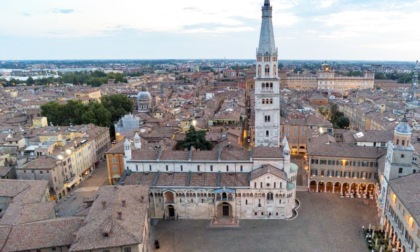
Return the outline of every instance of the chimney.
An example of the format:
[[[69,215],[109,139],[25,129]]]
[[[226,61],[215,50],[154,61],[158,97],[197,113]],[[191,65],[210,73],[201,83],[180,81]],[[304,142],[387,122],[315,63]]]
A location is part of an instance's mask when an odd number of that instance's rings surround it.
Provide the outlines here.
[[[119,220],[122,220],[122,213],[123,212],[119,211],[116,213],[118,214],[117,217]]]
[[[102,203],[101,201],[103,209],[106,209],[106,201],[102,201]]]
[[[122,200],[122,207],[126,207],[126,200]]]

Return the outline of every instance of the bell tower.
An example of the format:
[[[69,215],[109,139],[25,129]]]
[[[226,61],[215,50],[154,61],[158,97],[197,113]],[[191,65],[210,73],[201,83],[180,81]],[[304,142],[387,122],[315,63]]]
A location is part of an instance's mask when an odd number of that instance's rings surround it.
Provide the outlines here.
[[[278,72],[278,53],[275,44],[272,20],[272,7],[269,0],[265,0],[262,10],[262,20],[260,34],[259,45],[257,49],[256,62],[255,93],[255,146],[278,147],[280,146],[280,99],[279,94],[280,90]]]

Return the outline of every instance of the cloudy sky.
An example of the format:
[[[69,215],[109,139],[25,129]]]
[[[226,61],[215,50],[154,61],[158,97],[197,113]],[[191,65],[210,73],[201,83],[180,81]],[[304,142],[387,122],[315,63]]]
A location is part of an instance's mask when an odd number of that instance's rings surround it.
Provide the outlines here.
[[[19,59],[187,59],[216,58],[239,59],[253,59],[258,41],[262,0],[121,0],[115,1],[99,0],[0,0],[0,7],[0,60]],[[414,61],[420,58],[420,0],[271,0],[274,10],[273,25],[280,59],[353,60],[395,60]]]

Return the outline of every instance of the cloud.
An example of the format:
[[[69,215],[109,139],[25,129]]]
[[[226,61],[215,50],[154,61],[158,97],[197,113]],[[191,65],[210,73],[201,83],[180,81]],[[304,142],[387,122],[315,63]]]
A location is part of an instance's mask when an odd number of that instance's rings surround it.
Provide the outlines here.
[[[55,9],[51,12],[61,14],[69,14],[74,12],[76,10],[72,9]]]

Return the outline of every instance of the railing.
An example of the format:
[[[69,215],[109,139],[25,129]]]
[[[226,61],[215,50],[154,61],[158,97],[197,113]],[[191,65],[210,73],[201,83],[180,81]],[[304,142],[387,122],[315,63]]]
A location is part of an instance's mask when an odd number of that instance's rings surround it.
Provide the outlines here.
[[[216,201],[233,201],[233,197],[216,197]]]

